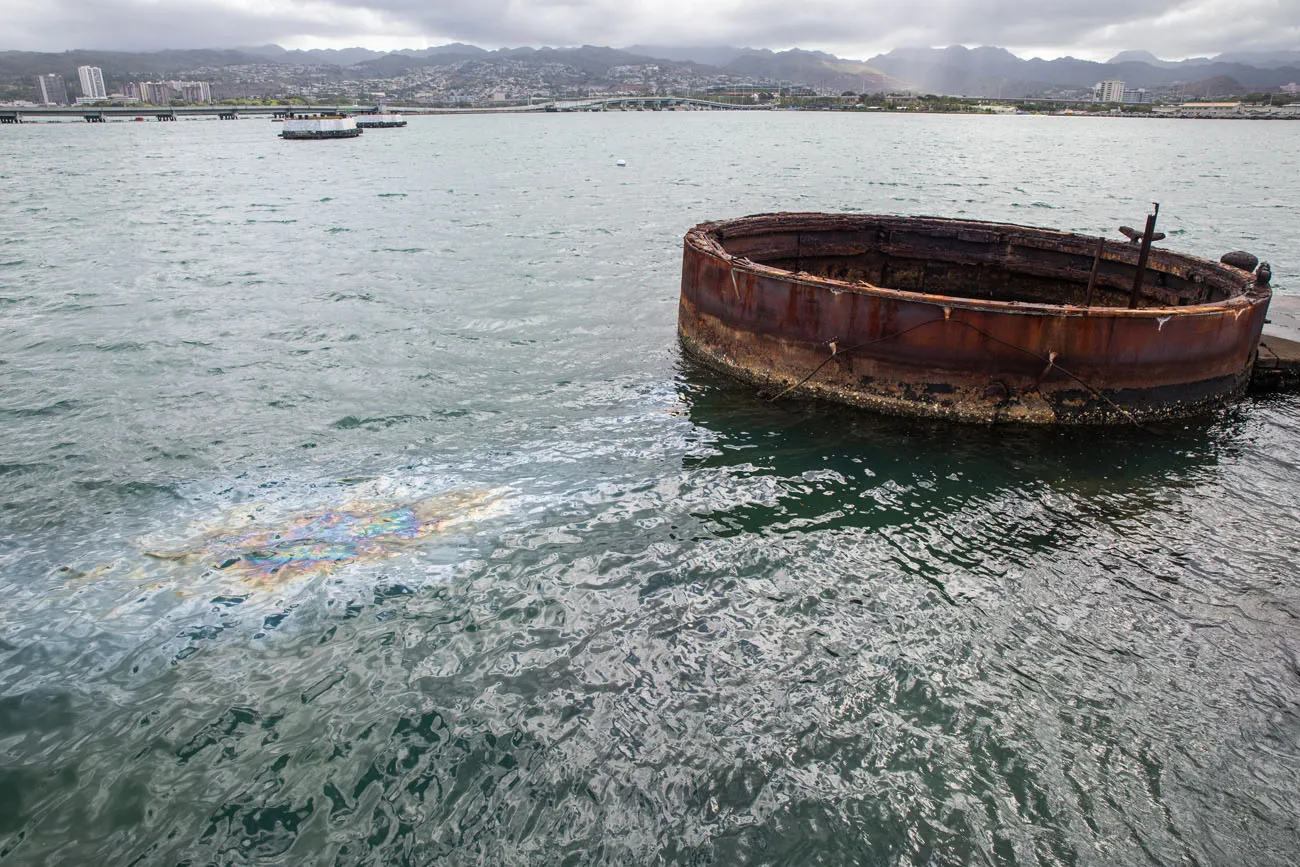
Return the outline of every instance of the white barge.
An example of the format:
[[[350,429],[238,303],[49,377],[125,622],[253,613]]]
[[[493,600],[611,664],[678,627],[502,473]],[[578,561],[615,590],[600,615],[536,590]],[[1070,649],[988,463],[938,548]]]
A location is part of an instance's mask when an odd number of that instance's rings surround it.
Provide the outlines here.
[[[357,127],[365,129],[372,128],[395,128],[407,126],[407,122],[400,114],[394,113],[375,113],[377,114],[358,115],[355,119]]]
[[[304,140],[347,138],[359,136],[363,131],[352,118],[337,114],[291,114],[284,121],[280,136],[285,139]]]

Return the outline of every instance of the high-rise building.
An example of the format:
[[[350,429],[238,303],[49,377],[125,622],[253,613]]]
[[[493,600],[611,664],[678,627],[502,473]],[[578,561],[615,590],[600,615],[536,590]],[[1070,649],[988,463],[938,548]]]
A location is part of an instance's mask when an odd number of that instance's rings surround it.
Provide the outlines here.
[[[127,95],[138,99],[142,102],[153,105],[166,106],[173,97],[173,90],[168,82],[134,82],[128,84],[126,90]]]
[[[173,81],[169,83],[173,91],[180,94],[180,98],[189,103],[208,103],[212,102],[210,86],[208,82]]]
[[[107,97],[106,89],[101,68],[86,65],[78,67],[78,73],[82,95],[85,99],[102,99]]]
[[[68,105],[68,99],[66,86],[61,75],[52,73],[38,76],[39,94],[43,105]]]
[[[107,99],[107,93],[101,68],[89,66],[80,66],[78,70],[83,97],[90,99]]]
[[[1094,88],[1094,101],[1104,103],[1122,103],[1126,84],[1121,80],[1108,80],[1098,83]]]

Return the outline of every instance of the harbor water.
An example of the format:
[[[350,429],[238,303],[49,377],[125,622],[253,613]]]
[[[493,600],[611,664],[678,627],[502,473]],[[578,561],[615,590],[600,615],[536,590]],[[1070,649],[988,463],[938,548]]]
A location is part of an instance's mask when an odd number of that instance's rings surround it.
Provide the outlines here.
[[[944,425],[761,396],[685,360],[675,340],[682,234],[700,221],[782,210],[923,214],[1014,222],[1115,237],[1159,202],[1163,247],[1212,258],[1242,248],[1270,261],[1278,294],[1300,291],[1300,123],[786,112],[610,112],[577,114],[409,117],[409,126],[339,141],[283,142],[269,120],[27,124],[0,129],[0,727],[0,865],[361,864],[1284,865],[1300,850],[1300,398],[1248,399],[1213,415],[1175,423],[1090,430]]]

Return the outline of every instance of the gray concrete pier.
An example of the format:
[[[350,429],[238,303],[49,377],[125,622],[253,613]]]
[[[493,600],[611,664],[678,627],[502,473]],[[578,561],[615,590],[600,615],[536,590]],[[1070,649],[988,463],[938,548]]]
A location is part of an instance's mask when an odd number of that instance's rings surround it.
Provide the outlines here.
[[[1300,391],[1300,296],[1280,296],[1275,294],[1270,302],[1266,322],[1261,337],[1258,356],[1252,371],[1251,390],[1257,392]]]

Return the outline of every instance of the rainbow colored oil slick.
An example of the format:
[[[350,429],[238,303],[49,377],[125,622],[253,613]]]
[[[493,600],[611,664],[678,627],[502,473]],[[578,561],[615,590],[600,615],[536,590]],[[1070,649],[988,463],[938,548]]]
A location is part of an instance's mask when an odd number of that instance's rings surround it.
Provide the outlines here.
[[[195,545],[173,552],[148,552],[154,558],[197,564],[255,585],[268,585],[333,570],[346,564],[392,556],[453,524],[484,515],[495,499],[488,493],[478,492],[447,495],[408,503],[351,503],[335,508],[299,513],[269,527],[246,516],[239,527],[232,527],[230,519],[204,532]]]

